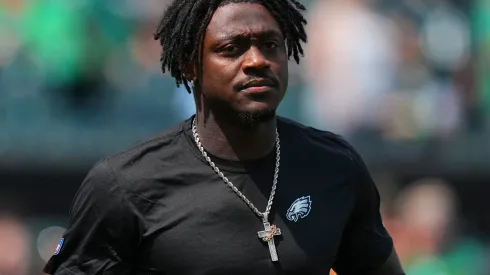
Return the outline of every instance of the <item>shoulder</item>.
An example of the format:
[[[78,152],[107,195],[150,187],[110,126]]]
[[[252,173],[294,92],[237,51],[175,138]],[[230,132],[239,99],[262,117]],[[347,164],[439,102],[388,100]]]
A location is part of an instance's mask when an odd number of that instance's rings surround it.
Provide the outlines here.
[[[113,171],[106,158],[104,158],[95,164],[89,172],[78,189],[70,209],[70,214],[79,217],[85,216],[88,217],[107,217],[113,214],[121,215],[126,213],[126,197],[118,182],[118,181],[113,172]]]
[[[179,140],[184,130],[184,122],[183,122],[165,131],[144,139],[121,151],[105,158],[105,161],[109,163],[113,168],[118,171],[122,169],[126,169],[132,167],[132,165],[139,161],[151,162],[164,157],[169,154],[171,154],[173,149],[178,149],[182,146],[179,145]]]
[[[278,120],[279,127],[284,130],[284,133],[289,136],[295,144],[301,144],[302,150],[305,150],[314,157],[319,155],[326,156],[330,156],[344,161],[357,167],[362,160],[360,156],[351,144],[345,140],[342,136],[329,131],[322,130],[312,127],[281,117]]]
[[[165,131],[142,140],[123,150],[115,154],[106,157],[100,160],[89,172],[89,176],[96,176],[101,179],[111,176],[113,181],[125,189],[129,183],[133,183],[139,180],[152,175],[157,171],[162,169],[162,163],[171,163],[171,160],[182,153],[183,148],[182,144],[184,136],[184,127],[186,122],[183,122]]]

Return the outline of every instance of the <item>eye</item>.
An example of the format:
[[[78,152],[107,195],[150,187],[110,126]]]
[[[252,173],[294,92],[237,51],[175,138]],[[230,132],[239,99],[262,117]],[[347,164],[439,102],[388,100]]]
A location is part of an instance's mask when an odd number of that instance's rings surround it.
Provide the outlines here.
[[[221,49],[225,53],[234,53],[238,51],[240,49],[235,45],[228,45]]]
[[[278,44],[275,42],[267,42],[266,44],[265,42],[265,47],[268,49],[274,49],[278,47]]]

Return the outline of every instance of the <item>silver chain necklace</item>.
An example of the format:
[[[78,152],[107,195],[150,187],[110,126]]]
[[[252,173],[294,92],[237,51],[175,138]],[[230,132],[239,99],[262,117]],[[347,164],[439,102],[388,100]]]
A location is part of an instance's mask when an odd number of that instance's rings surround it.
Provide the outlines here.
[[[266,208],[264,212],[260,212],[253,204],[220,170],[210,158],[202,145],[197,131],[196,118],[194,118],[192,124],[192,131],[195,142],[202,155],[213,169],[219,176],[254,212],[260,219],[261,217],[264,227],[264,231],[257,232],[259,238],[268,243],[272,261],[278,261],[278,258],[274,241],[274,237],[281,235],[281,230],[274,225],[271,225],[268,220],[270,211],[272,207],[278,180],[280,161],[280,141],[279,134],[276,127],[276,158],[275,169],[272,188]]]

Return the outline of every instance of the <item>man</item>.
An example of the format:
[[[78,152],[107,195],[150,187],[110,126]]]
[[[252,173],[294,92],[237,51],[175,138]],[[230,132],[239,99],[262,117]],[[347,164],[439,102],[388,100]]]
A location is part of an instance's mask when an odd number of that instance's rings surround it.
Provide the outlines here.
[[[348,144],[333,134],[309,128],[276,116],[275,111],[286,91],[288,78],[287,57],[293,55],[297,62],[302,51],[300,42],[305,42],[304,20],[300,12],[305,8],[295,0],[227,0],[179,0],[172,3],[165,14],[155,36],[162,44],[162,67],[169,70],[178,83],[193,91],[198,113],[178,126],[116,155],[103,159],[90,172],[77,194],[72,206],[70,224],[54,255],[45,268],[46,272],[59,275],[67,274],[214,274],[328,274],[331,266],[340,274],[403,274],[390,238],[381,223],[377,190],[360,158]]]

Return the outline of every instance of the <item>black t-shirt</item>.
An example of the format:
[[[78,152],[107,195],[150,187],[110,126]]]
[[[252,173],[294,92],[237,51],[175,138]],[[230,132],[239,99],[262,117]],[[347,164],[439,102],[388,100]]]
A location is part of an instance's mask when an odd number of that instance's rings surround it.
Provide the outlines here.
[[[202,156],[194,142],[191,131],[191,119],[160,135],[142,142],[123,152],[103,159],[91,170],[78,191],[71,208],[69,225],[57,250],[45,267],[45,272],[58,275],[81,274],[108,274],[112,275],[139,274],[191,275],[204,274],[265,274],[328,274],[331,266],[340,274],[361,274],[384,263],[392,251],[393,241],[383,226],[379,211],[379,197],[376,187],[358,154],[341,138],[331,133],[310,128],[283,118],[278,118],[278,129],[281,139],[281,157],[279,179],[270,218],[272,223],[282,230],[282,235],[275,238],[279,262],[271,262],[268,246],[258,238],[257,232],[264,229],[262,222],[255,214],[214,171]],[[221,170],[244,195],[261,211],[265,209],[273,181],[275,154],[274,150],[267,157],[251,162],[234,162],[211,157]]]

